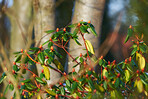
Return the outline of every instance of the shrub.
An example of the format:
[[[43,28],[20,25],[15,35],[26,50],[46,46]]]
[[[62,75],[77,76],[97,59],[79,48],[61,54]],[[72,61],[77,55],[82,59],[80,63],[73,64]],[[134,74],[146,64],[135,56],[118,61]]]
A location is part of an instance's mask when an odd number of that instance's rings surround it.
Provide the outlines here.
[[[148,70],[147,61],[145,57],[147,50],[147,46],[142,39],[143,39],[143,35],[140,35],[134,32],[134,27],[131,26],[129,27],[127,36],[125,40],[125,44],[129,39],[129,38],[133,38],[132,43],[133,43],[131,55],[127,58],[119,63],[114,60],[113,62],[106,61],[102,56],[99,58],[95,57],[93,47],[90,41],[86,40],[84,37],[84,33],[92,33],[97,36],[94,26],[89,22],[85,22],[81,21],[78,23],[70,25],[62,30],[59,29],[46,31],[46,33],[53,33],[50,39],[44,43],[39,47],[33,47],[28,50],[22,50],[13,54],[16,54],[16,59],[13,65],[13,69],[11,73],[6,70],[1,77],[0,82],[1,84],[5,77],[6,78],[8,74],[12,74],[18,83],[17,82],[20,95],[23,98],[31,98],[36,95],[38,99],[41,99],[41,93],[45,93],[47,97],[59,99],[57,98],[77,98],[75,99],[84,98],[113,98],[122,98],[126,97],[130,98],[137,97],[148,97],[148,75],[146,71]],[[80,56],[74,57],[69,54],[65,46],[67,45],[70,39],[75,40],[76,44],[81,45],[78,39],[78,34],[80,34],[83,39],[85,46],[86,52],[83,56],[80,52]],[[76,64],[73,68],[72,72],[66,74],[63,67],[57,59],[55,59],[55,56],[62,58],[62,56],[56,50],[53,45],[63,49],[73,60]],[[56,85],[48,86],[46,81],[50,79],[50,73],[49,68],[52,69],[61,74],[61,80]],[[35,64],[40,64],[44,68],[39,76],[37,75],[28,68],[28,65],[33,65]],[[8,90],[14,90],[14,84],[10,80],[3,94],[4,96]],[[93,68],[93,67],[99,64],[102,73],[96,74]],[[26,71],[30,72],[33,75],[27,79],[22,79],[24,78],[22,74],[26,74]],[[67,31],[66,32],[66,28],[74,28],[73,34]],[[80,69],[77,73],[74,68],[74,67],[80,66]],[[58,68],[54,68],[50,63],[54,63]],[[47,48],[43,48],[44,44],[49,46]],[[14,92],[13,98],[16,98],[16,92]]]

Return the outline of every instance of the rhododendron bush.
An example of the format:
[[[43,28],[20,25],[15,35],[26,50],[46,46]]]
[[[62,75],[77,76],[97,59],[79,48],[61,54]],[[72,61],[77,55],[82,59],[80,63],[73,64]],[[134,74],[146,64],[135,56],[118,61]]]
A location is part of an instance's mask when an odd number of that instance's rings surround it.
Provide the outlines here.
[[[139,34],[135,32],[135,27],[130,26],[127,32],[127,36],[125,40],[125,44],[130,38],[132,44],[131,48],[132,50],[130,56],[124,60],[118,63],[114,60],[113,62],[107,61],[102,57],[104,56],[98,57],[100,58],[95,57],[95,53],[92,45],[90,41],[85,39],[84,35],[87,33],[89,34],[92,33],[97,36],[94,26],[89,22],[80,21],[79,23],[73,24],[63,29],[59,29],[46,31],[47,34],[54,33],[49,40],[44,43],[39,47],[32,47],[28,50],[22,49],[21,51],[14,53],[16,55],[16,59],[13,63],[13,70],[7,70],[2,74],[0,79],[0,83],[7,79],[7,75],[9,74],[13,75],[14,79],[18,82],[16,87],[14,89],[14,83],[9,80],[9,83],[5,89],[2,97],[4,97],[8,90],[14,90],[14,95],[11,97],[14,99],[16,98],[16,94],[20,93],[19,94],[21,98],[30,98],[37,97],[37,99],[45,98],[46,97],[55,99],[68,98],[74,98],[78,99],[83,98],[88,99],[93,98],[91,99],[108,98],[114,98],[119,99],[127,97],[128,98],[138,97],[139,98],[143,98],[148,96],[148,75],[147,73],[148,69],[146,55],[148,50],[147,46],[143,40],[144,34]],[[64,72],[64,68],[59,61],[55,57],[63,58],[62,57],[55,48],[55,46],[61,48],[66,52],[69,57],[73,59],[74,64],[72,71],[68,73]],[[81,43],[84,43],[85,48],[86,52],[84,55],[80,51],[80,56],[74,57],[68,52],[67,45],[70,40],[74,40],[77,45],[82,46]],[[48,85],[47,81],[50,80],[50,73],[49,69],[52,69],[57,72],[61,74],[61,78],[57,84],[53,85]],[[27,67],[35,64],[39,64],[44,68],[41,73],[37,75]],[[94,68],[96,65],[100,65],[100,73],[95,73]],[[24,75],[26,72],[30,72],[32,76],[25,79]],[[79,42],[78,33],[83,38],[83,42]],[[74,31],[72,33],[67,31],[67,28],[73,28]],[[80,68],[78,72],[75,71],[75,67],[80,66]],[[56,68],[52,66],[51,63],[55,64]],[[18,88],[18,93],[15,92]],[[45,45],[48,48],[44,48]]]

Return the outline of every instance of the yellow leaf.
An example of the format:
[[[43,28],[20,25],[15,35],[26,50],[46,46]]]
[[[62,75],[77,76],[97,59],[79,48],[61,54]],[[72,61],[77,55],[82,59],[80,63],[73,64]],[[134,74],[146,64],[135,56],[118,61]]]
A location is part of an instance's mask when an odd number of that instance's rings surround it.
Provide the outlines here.
[[[137,53],[136,54],[136,61],[138,61],[139,57],[141,54]]]
[[[148,94],[145,90],[144,92],[147,97],[148,95]]]
[[[141,80],[137,81],[137,88],[140,94],[143,90],[143,84]]]
[[[45,89],[46,92],[51,95],[55,96],[57,94],[55,92],[49,89]]]
[[[54,59],[54,63],[59,70],[64,71],[64,69],[60,62],[56,59]]]
[[[134,87],[138,86],[137,85],[137,79],[134,84]]]
[[[98,86],[99,90],[102,92],[104,92],[104,88],[102,86]]]
[[[145,67],[145,60],[143,56],[141,56],[143,55],[139,56],[139,68],[142,69]]]
[[[114,98],[112,99],[116,98],[115,91],[113,91],[115,90],[111,91],[111,98]]]
[[[128,70],[125,70],[125,75],[126,79],[125,77],[126,82],[128,82],[130,77],[130,74]]]
[[[44,74],[46,79],[49,80],[50,78],[50,72],[48,67],[44,65],[42,65],[44,69]]]
[[[75,98],[77,97],[77,94],[75,93],[71,95]]]
[[[38,94],[37,99],[42,99],[40,95],[41,94]]]
[[[102,71],[103,76],[107,76],[105,75],[107,72],[107,70],[106,69],[103,69],[103,73]]]
[[[86,46],[89,52],[92,52],[90,53],[94,54],[94,50],[92,45],[90,41],[89,40],[85,40]]]

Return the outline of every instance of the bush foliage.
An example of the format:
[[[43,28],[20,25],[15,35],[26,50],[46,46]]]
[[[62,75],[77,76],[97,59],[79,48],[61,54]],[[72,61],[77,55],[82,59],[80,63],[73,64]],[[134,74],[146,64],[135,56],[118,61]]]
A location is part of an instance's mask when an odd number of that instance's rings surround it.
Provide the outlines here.
[[[98,57],[100,58],[95,57],[95,53],[92,45],[90,41],[84,38],[85,33],[92,33],[97,36],[94,26],[89,22],[80,21],[79,23],[73,24],[63,29],[59,29],[46,31],[47,34],[53,33],[50,39],[44,43],[39,47],[33,47],[28,50],[22,50],[13,54],[17,55],[14,63],[13,61],[13,68],[12,72],[5,71],[1,76],[0,83],[7,77],[7,73],[12,74],[18,82],[18,87],[21,98],[31,98],[36,96],[37,99],[41,99],[43,93],[45,93],[47,97],[55,99],[62,98],[77,98],[75,99],[83,98],[90,99],[90,98],[94,99],[101,98],[117,98],[119,99],[127,97],[129,98],[138,97],[148,97],[148,75],[146,71],[148,71],[147,61],[145,57],[148,48],[142,39],[143,39],[143,35],[139,35],[138,33],[134,32],[134,27],[130,26],[128,30],[127,36],[125,40],[125,44],[129,39],[133,39],[130,41],[133,43],[131,55],[127,58],[119,63],[114,60],[113,62],[107,61],[102,57],[104,56]],[[64,68],[61,64],[55,57],[56,56],[60,58],[64,57],[56,51],[55,46],[63,49],[73,60],[77,64],[73,66],[73,71],[68,73],[64,72]],[[82,46],[78,38],[79,33],[83,39],[86,52],[83,56],[80,52],[80,55],[76,57],[71,56],[68,52],[66,46],[70,40],[74,40],[79,46]],[[53,85],[48,85],[47,82],[50,78],[50,73],[49,68],[52,69],[61,74],[61,78],[57,84]],[[38,76],[27,67],[35,64],[39,64],[44,68]],[[15,90],[14,85],[15,84],[10,81],[3,93],[3,99],[8,90],[14,90]],[[100,65],[101,73],[95,73],[94,68],[95,65]],[[23,74],[27,73],[25,72],[30,72],[32,76],[29,78],[25,79]],[[66,30],[68,28],[73,28],[74,30],[72,34]],[[78,72],[74,71],[76,66],[81,66]],[[16,98],[16,92],[14,91],[14,95],[11,97],[14,99]],[[54,68],[51,63],[55,64],[57,68]],[[47,44],[47,48],[43,47]]]

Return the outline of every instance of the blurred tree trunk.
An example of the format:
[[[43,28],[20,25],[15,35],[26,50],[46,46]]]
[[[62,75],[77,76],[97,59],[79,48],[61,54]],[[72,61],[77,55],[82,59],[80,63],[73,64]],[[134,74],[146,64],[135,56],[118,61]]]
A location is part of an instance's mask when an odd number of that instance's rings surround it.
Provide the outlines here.
[[[8,8],[4,9],[5,13],[6,13],[10,20],[11,26],[11,32],[10,36],[11,34],[10,41],[10,58],[11,64],[13,60],[14,62],[14,56],[13,52],[20,51],[21,49],[25,49],[26,47],[27,40],[29,36],[27,35],[29,35],[28,28],[29,30],[29,25],[31,21],[32,17],[32,8],[31,4],[32,6],[31,0],[16,0],[13,2],[13,6],[10,8]],[[8,98],[6,99],[10,99],[13,94],[13,92],[6,92],[8,93],[6,97]],[[8,68],[11,70],[12,70],[12,68]]]
[[[50,34],[46,36],[44,35],[46,35],[45,31],[47,30],[51,30],[55,29],[55,12],[54,14],[55,8],[55,1],[53,0],[34,0],[33,4],[34,4],[35,24],[34,22],[35,34],[35,46],[38,47],[46,41],[49,40],[49,39],[52,34]],[[52,84],[51,85],[56,83],[56,81],[57,83],[60,77],[60,74],[56,72],[55,71],[50,69],[50,80],[46,82],[48,82],[48,84]],[[44,68],[42,66],[37,64],[37,68],[38,74],[40,74],[42,69]],[[52,64],[53,67],[56,67],[54,66],[56,65]],[[48,46],[44,46],[45,49]],[[43,39],[41,38],[44,37]]]
[[[81,20],[85,21],[89,21],[90,19],[91,23],[95,26],[96,31],[98,35],[98,37],[95,37],[92,33],[88,35],[86,33],[84,37],[91,42],[95,50],[95,55],[98,57],[99,39],[98,40],[100,33],[101,27],[103,14],[104,10],[105,0],[76,0],[75,5],[74,13],[72,23],[76,23],[80,21]],[[86,52],[84,49],[83,51],[84,47],[84,46],[80,46],[76,45],[76,43],[72,40],[71,39],[70,44],[69,51],[72,56],[75,57],[79,56],[81,52],[84,56],[84,52],[85,54]],[[69,65],[68,70],[70,71],[72,70],[72,66],[74,66],[74,63],[73,63],[71,58],[69,56],[69,63],[68,63]],[[81,35],[79,35],[79,41],[80,41],[82,45],[84,45],[84,43],[82,39]]]

